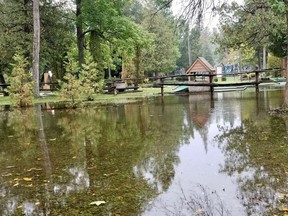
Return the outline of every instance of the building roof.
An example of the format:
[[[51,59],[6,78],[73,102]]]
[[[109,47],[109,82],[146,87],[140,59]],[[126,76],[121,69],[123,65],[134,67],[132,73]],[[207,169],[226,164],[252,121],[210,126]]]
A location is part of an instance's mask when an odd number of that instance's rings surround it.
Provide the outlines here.
[[[197,72],[207,72],[211,73],[216,71],[215,70],[207,60],[203,57],[197,57],[196,59],[186,71],[186,74]]]

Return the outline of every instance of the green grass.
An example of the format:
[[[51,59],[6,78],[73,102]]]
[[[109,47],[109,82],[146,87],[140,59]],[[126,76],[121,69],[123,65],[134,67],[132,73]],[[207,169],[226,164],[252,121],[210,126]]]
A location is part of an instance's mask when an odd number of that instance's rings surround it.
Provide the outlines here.
[[[141,98],[147,98],[152,97],[159,96],[161,91],[160,88],[140,88],[139,91],[135,92],[131,90],[125,91],[125,93],[120,93],[116,95],[112,94],[99,94],[95,95],[95,100],[88,103],[102,103],[100,104],[118,103],[127,102],[127,100],[129,100]],[[53,93],[53,95],[42,96],[42,97],[35,99],[33,99],[33,103],[49,103],[66,102],[60,98],[57,93]],[[0,106],[5,105],[11,105],[12,103],[10,97],[5,97],[1,95],[0,96]],[[168,86],[164,88],[164,93],[172,93],[173,86]]]

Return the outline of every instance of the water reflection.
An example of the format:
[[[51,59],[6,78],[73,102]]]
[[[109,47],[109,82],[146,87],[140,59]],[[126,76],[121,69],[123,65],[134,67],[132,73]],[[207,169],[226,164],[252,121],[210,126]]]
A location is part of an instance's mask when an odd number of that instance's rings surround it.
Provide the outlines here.
[[[267,92],[262,91],[257,95],[250,91],[233,93],[217,93],[212,100],[209,94],[149,99],[139,103],[72,110],[55,110],[48,104],[42,112],[39,106],[25,110],[0,111],[0,132],[0,211],[2,215],[168,215],[190,215],[194,213],[210,215],[236,215],[274,213],[283,199],[278,198],[278,194],[287,194],[286,168],[287,118],[267,117],[266,110],[281,104],[280,93],[275,91]],[[98,206],[89,204],[95,201],[105,201],[106,204]]]
[[[7,118],[1,118],[1,129],[0,135],[3,139],[0,152],[1,188],[0,210],[2,215],[21,214],[31,215],[36,214],[42,214],[53,215],[66,214],[76,215],[83,211],[87,215],[100,215],[119,214],[130,215],[140,213],[147,202],[158,192],[157,187],[162,190],[167,190],[173,179],[175,171],[174,167],[179,161],[177,153],[180,144],[186,139],[185,130],[183,132],[183,113],[172,106],[153,105],[148,101],[143,103],[117,106],[108,106],[104,108],[93,108],[82,110],[72,111],[57,110],[54,115],[50,112],[40,110],[40,105],[32,109],[1,113]],[[88,204],[97,200],[103,200],[108,204],[97,207]],[[152,175],[154,180],[149,184],[145,179],[145,174],[148,170]]]
[[[278,210],[282,206],[280,197],[276,194],[287,194],[288,190],[287,185],[287,153],[288,130],[287,132],[288,118],[273,116],[258,124],[250,120],[244,121],[241,126],[232,129],[222,128],[221,133],[217,138],[220,147],[225,155],[225,163],[221,170],[231,176],[238,175],[237,180],[240,190],[239,196],[247,210],[247,215],[259,214],[266,215],[276,214]],[[287,203],[283,205],[287,208]]]

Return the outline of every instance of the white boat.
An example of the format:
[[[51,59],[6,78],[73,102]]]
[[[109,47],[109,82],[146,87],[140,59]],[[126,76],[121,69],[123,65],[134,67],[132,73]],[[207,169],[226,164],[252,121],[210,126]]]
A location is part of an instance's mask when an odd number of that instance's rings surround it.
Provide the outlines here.
[[[247,86],[232,86],[228,87],[214,87],[214,92],[222,92],[237,91],[243,91],[247,89]]]

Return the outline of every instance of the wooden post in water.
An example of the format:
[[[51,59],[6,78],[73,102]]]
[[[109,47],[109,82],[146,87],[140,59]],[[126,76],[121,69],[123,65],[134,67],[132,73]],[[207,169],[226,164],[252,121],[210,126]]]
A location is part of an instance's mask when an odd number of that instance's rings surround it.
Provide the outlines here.
[[[164,96],[164,91],[163,78],[160,78],[161,92],[161,96]]]
[[[213,76],[211,73],[209,77],[210,88],[210,92],[213,93],[214,89],[213,84]]]
[[[255,85],[257,94],[259,91],[259,71],[255,71],[255,78],[256,84]]]

